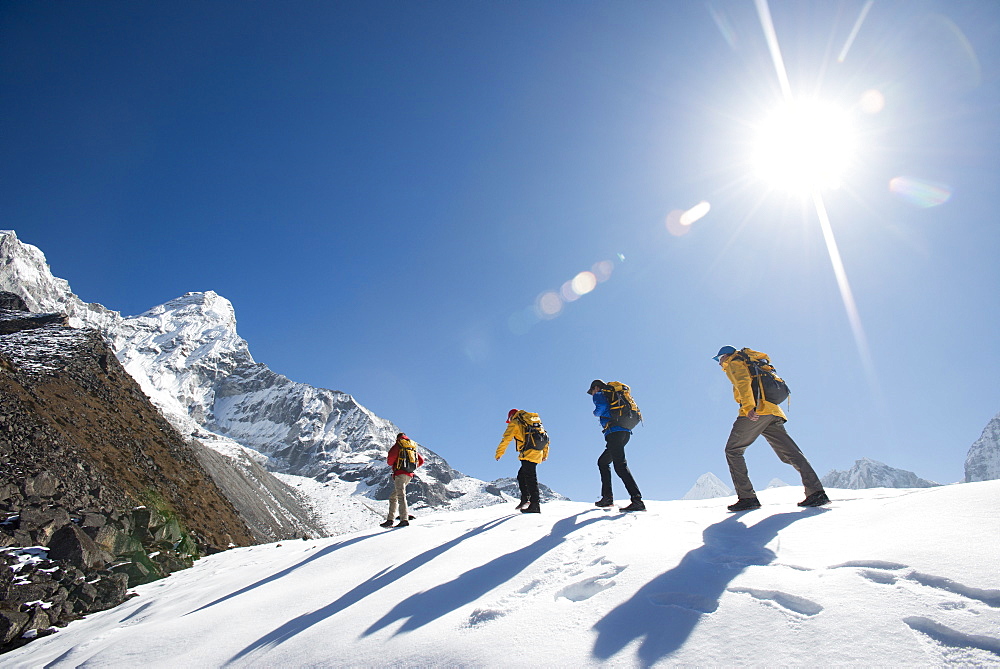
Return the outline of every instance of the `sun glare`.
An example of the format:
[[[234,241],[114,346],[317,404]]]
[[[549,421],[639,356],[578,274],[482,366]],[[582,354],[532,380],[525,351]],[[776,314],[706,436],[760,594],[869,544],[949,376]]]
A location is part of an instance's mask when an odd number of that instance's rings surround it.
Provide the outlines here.
[[[833,106],[814,101],[785,103],[773,113],[759,126],[752,157],[755,174],[772,187],[793,192],[806,193],[838,187],[854,155],[856,140],[849,114]]]

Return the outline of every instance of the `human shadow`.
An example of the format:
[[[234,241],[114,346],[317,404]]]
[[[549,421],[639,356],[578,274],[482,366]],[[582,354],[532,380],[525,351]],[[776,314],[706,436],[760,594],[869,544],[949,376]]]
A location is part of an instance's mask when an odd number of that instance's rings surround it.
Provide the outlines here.
[[[254,642],[232,657],[228,662],[234,662],[261,649],[277,646],[305,630],[375,593],[384,587],[400,579],[471,537],[488,531],[516,516],[510,515],[486,523],[471,529],[451,540],[422,553],[395,567],[384,569],[365,581],[359,584],[326,606],[288,621],[279,627]]]
[[[591,654],[601,660],[608,660],[632,642],[641,639],[637,654],[642,666],[649,666],[679,649],[690,635],[703,615],[716,611],[723,593],[731,582],[749,566],[770,564],[777,556],[765,547],[782,530],[795,521],[821,513],[826,510],[809,510],[773,515],[749,527],[740,521],[742,514],[733,515],[706,528],[703,534],[703,545],[687,553],[676,567],[658,576],[639,589],[632,597],[609,612],[594,625],[597,635]]]
[[[397,604],[394,608],[364,631],[361,636],[368,636],[398,620],[406,620],[394,634],[411,631],[429,623],[475,600],[491,590],[507,582],[535,561],[564,542],[570,534],[592,523],[608,517],[603,514],[577,522],[582,512],[555,522],[549,534],[524,547],[469,570],[452,580],[411,596]]]
[[[381,531],[373,534],[362,535],[333,544],[320,550],[294,565],[271,575],[252,584],[219,598],[185,614],[185,616],[201,611],[280,579],[300,568],[337,550],[370,538],[382,535]]]

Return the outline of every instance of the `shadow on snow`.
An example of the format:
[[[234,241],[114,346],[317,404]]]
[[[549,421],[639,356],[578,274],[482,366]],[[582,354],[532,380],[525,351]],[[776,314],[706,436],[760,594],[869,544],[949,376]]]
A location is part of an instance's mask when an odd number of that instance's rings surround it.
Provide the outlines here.
[[[424,552],[393,568],[386,568],[342,595],[336,600],[318,610],[305,614],[287,622],[248,646],[230,659],[229,662],[237,661],[259,650],[277,646],[318,623],[351,606],[410,573],[469,538],[487,531],[514,517],[513,515],[489,521],[480,526],[471,529],[452,540]]]
[[[637,652],[638,658],[644,666],[649,666],[676,651],[684,644],[703,615],[715,611],[727,586],[749,566],[770,564],[777,556],[765,546],[794,521],[826,511],[819,509],[814,512],[799,511],[773,515],[751,526],[744,525],[739,519],[743,514],[733,515],[706,528],[703,534],[704,545],[687,553],[676,567],[656,577],[641,588],[629,599],[612,610],[593,626],[597,636],[592,651],[593,657],[607,661],[634,640],[642,640]]]
[[[475,600],[497,587],[507,582],[535,561],[562,544],[571,533],[589,524],[607,518],[605,513],[577,523],[582,512],[555,522],[549,534],[522,548],[494,559],[489,562],[469,570],[451,581],[413,595],[398,603],[393,609],[363,632],[361,636],[368,636],[398,620],[406,620],[395,633],[395,635],[417,629]]]
[[[183,615],[190,615],[206,609],[280,579],[311,562],[323,557],[337,550],[369,538],[380,536],[381,532],[359,536],[327,546],[294,565],[269,576],[254,583],[217,599]]]

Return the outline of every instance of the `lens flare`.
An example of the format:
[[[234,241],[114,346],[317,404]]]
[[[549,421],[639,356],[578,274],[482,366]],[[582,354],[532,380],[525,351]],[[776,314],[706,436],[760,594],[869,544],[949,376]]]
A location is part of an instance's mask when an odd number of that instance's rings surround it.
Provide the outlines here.
[[[573,292],[580,296],[582,296],[594,290],[597,284],[597,280],[595,275],[588,271],[583,271],[576,275],[571,283]]]
[[[944,184],[909,177],[897,177],[890,180],[889,185],[889,190],[908,202],[922,208],[929,208],[943,204],[949,200],[952,194],[952,188]]]
[[[606,281],[611,277],[614,267],[612,262],[604,260],[606,261],[599,261],[592,266],[591,270],[599,283]]]
[[[563,301],[559,294],[554,291],[547,291],[539,296],[536,302],[536,310],[540,318],[551,319],[559,315],[563,307]]]
[[[690,209],[684,212],[680,217],[679,223],[685,226],[689,226],[701,219],[710,211],[710,204],[706,201],[702,201]]]

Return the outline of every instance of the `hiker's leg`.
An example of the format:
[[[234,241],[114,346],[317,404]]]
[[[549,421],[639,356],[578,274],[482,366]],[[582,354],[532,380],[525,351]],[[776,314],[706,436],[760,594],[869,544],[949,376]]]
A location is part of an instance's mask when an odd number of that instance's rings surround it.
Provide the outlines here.
[[[406,495],[406,487],[409,482],[411,477],[405,474],[400,474],[395,477],[395,487],[398,500],[399,516],[401,520],[408,521],[409,516]]]
[[[518,475],[519,481],[524,480],[524,486],[522,489],[522,499],[527,499],[530,505],[537,506],[539,503],[539,492],[537,480],[537,464],[526,460],[521,460],[521,466]]]
[[[606,444],[606,448],[597,461],[601,480],[601,496],[605,499],[613,499],[611,472],[612,454],[610,449]],[[605,435],[606,442],[609,435]]]
[[[632,433],[625,431],[609,433],[607,450],[611,452],[615,472],[622,481],[630,497],[634,501],[641,500],[641,493],[629,469],[625,455],[625,446],[630,439]]]
[[[394,522],[397,514],[398,504],[398,491],[396,483],[396,477],[394,477],[392,483],[394,485],[389,497],[389,507],[387,520],[390,522]]]
[[[519,488],[520,498],[520,502],[523,504],[527,504],[530,500],[530,489],[525,467],[526,461],[522,460],[520,462],[520,467],[517,473],[517,480]]]
[[[784,420],[776,416],[774,421],[764,429],[762,433],[780,460],[794,467],[799,473],[807,496],[813,493],[823,490],[823,486],[814,470],[797,445],[787,432],[784,426]]]
[[[725,452],[734,488],[739,498],[743,499],[757,497],[749,477],[744,455],[745,450],[760,434],[767,425],[768,416],[763,416],[757,421],[752,421],[747,417],[738,417],[734,423],[725,448]]]

